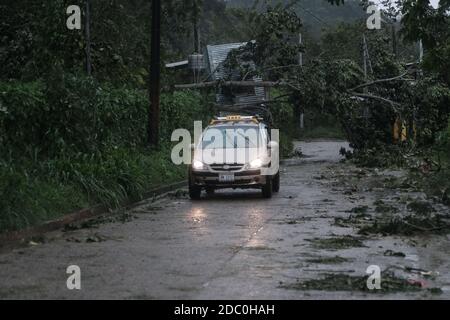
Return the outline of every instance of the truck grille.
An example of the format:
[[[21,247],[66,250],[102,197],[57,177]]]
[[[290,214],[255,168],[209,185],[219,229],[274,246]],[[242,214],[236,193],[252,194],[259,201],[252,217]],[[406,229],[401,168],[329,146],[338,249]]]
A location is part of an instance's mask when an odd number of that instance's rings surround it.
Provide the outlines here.
[[[228,172],[238,171],[242,169],[243,169],[244,165],[242,164],[212,164],[214,165],[210,165],[211,169],[215,171]]]

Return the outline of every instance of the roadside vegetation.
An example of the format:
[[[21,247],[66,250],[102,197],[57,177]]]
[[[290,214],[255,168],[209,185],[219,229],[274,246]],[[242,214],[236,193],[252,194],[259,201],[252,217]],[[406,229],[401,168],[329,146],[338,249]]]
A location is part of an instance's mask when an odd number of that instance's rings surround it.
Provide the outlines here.
[[[155,150],[145,147],[147,106],[149,102],[145,91],[113,87],[107,84],[100,84],[92,79],[80,75],[64,74],[62,78],[27,83],[14,81],[0,84],[0,99],[2,108],[0,114],[1,151],[0,170],[0,206],[2,210],[0,217],[0,230],[12,230],[36,224],[72,211],[100,203],[113,207],[119,206],[124,200],[139,200],[143,193],[155,187],[184,179],[187,168],[173,165],[170,158],[170,136],[173,129],[180,128],[193,128],[192,119],[206,119],[205,107],[207,103],[200,94],[188,91],[163,94],[162,99],[162,126],[161,149]]]

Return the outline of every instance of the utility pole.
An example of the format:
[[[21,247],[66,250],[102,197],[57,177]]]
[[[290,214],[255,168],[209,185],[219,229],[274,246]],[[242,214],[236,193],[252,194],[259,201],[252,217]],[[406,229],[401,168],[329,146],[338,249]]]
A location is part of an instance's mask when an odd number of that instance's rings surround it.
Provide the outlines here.
[[[193,14],[194,42],[194,53],[200,53],[200,44],[199,25],[199,11],[200,11],[199,7],[198,0],[193,0],[193,6],[192,11],[193,9]]]
[[[397,38],[396,31],[395,20],[392,24],[391,29],[392,27],[392,32],[393,50],[394,58],[397,59],[398,52],[397,49]]]
[[[195,53],[200,53],[200,33],[198,25],[198,21],[194,22],[194,49]]]
[[[299,64],[302,68],[303,64],[303,53],[300,49],[299,56]],[[300,33],[299,33],[299,44],[301,48],[303,44],[302,38],[302,34]]]
[[[194,45],[194,52],[192,56],[192,60],[195,56],[194,64],[196,64],[192,66],[194,81],[194,83],[198,83],[200,80],[200,72],[197,68],[198,62],[198,58],[201,50],[200,39],[199,21],[200,13],[199,0],[192,0],[192,21],[193,25]]]
[[[370,62],[368,51],[367,43],[366,38],[364,33],[363,36],[363,62],[364,80],[366,84],[368,81],[368,65]],[[369,115],[369,109],[366,105],[363,110],[364,114],[363,115],[366,120],[368,119]],[[366,94],[367,92],[367,87],[366,87],[363,89]]]
[[[423,44],[422,40],[419,40],[419,62],[422,63],[423,61],[424,51]]]
[[[373,74],[373,70],[372,66],[366,38],[364,33],[363,35],[363,50],[364,68],[365,80],[367,80],[367,78],[368,70],[370,69],[371,74]]]
[[[86,53],[86,66],[87,76],[91,76],[92,72],[91,57],[91,43],[90,24],[91,20],[90,13],[90,0],[86,0],[85,15],[86,13],[85,20],[86,18],[85,25],[85,33],[86,49],[85,47]]]
[[[364,77],[364,81],[367,82],[368,66],[367,67],[368,62],[367,55],[367,45],[365,36],[363,33],[363,65]]]
[[[303,65],[303,56],[302,47],[303,43],[302,39],[302,35],[303,34],[299,33],[299,43],[300,47],[299,58],[299,65],[302,69]],[[300,130],[303,130],[304,128],[304,110],[300,110],[300,120],[299,118],[300,124]]]
[[[151,48],[150,77],[150,86],[149,90],[150,98],[150,104],[148,112],[148,141],[151,146],[158,146],[159,144],[160,107],[160,73],[161,51],[160,47],[161,37],[160,33],[161,19],[161,0],[152,0],[152,25]]]

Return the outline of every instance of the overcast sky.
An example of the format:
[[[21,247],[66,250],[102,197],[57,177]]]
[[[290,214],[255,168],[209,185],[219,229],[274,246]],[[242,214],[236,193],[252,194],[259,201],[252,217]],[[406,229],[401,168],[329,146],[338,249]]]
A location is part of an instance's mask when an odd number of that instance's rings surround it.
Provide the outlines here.
[[[439,0],[431,0],[431,4],[434,5],[432,6],[436,8],[438,6]],[[382,1],[380,0],[374,0],[374,2],[378,2],[378,3]],[[394,1],[396,0],[391,0]]]

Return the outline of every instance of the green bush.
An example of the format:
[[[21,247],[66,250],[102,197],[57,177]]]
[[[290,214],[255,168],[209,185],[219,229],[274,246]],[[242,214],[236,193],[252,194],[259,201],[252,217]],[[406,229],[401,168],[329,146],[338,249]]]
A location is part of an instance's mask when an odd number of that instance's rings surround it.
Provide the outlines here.
[[[211,112],[200,93],[188,91],[161,94],[161,149],[155,150],[146,147],[147,113],[149,102],[147,92],[125,88],[116,88],[106,84],[100,84],[92,79],[63,73],[55,73],[46,80],[29,83],[11,82],[0,82],[0,209],[0,231],[13,230],[37,224],[65,213],[99,203],[115,208],[126,199],[140,199],[145,191],[160,185],[180,180],[186,176],[186,167],[176,166],[170,160],[170,137],[173,130],[179,128],[192,129],[194,120],[207,120]]]
[[[295,124],[293,120],[294,118],[294,112],[293,105],[289,103],[279,103],[271,105],[270,109],[273,119],[273,126],[280,130],[280,153],[281,157],[289,157],[292,153],[294,147],[293,145],[293,141],[296,134]],[[282,94],[275,90],[274,91],[278,95]]]
[[[45,110],[47,107],[43,84],[38,82],[32,83],[22,83],[16,82],[6,83],[0,82],[0,145],[2,148],[2,155],[9,148],[18,144],[21,146],[29,146],[34,144],[40,140],[41,133],[38,127],[45,121]]]
[[[194,121],[203,121],[203,127],[206,127],[213,114],[211,107],[207,101],[207,99],[197,92],[186,90],[184,91],[178,91],[168,95],[163,95],[161,98],[161,137],[166,141],[170,141],[171,134],[174,129],[182,128],[192,130],[194,126]]]
[[[69,153],[97,153],[108,147],[135,147],[144,145],[146,140],[147,116],[149,101],[147,92],[138,90],[113,87],[96,83],[93,79],[69,74],[59,74],[47,81],[46,86],[41,82],[23,84],[18,82],[0,83],[0,105],[1,143],[5,151],[17,151],[20,155],[25,152],[37,153],[45,157],[54,157]],[[207,104],[199,93],[188,91],[162,94],[161,101],[161,142],[165,143],[170,140],[171,132],[177,128],[193,128],[193,120],[206,120],[210,113]]]

